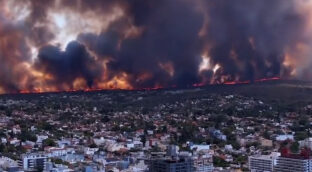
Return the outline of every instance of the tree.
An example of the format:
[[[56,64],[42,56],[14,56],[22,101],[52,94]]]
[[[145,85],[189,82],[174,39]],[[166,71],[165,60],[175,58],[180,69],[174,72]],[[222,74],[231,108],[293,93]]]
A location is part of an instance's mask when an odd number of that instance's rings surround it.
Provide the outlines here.
[[[146,139],[147,141],[146,136],[145,134],[141,136],[139,137],[141,137],[141,141],[145,147]]]
[[[293,142],[290,147],[291,152],[294,153],[298,153],[299,151],[299,143],[297,142]]]
[[[232,141],[231,144],[232,145],[234,149],[239,150],[241,147],[239,143],[235,140],[236,141]]]
[[[219,157],[215,156],[213,156],[213,163],[215,167],[229,167],[229,163],[227,162],[223,159]]]
[[[57,145],[55,144],[57,143],[53,142],[55,141],[49,138],[44,140],[43,141],[43,147],[50,146],[52,147]]]
[[[34,134],[26,130],[22,130],[21,134],[19,135],[19,139],[22,141],[28,141],[26,140],[30,141],[35,142],[37,141],[37,136]]]
[[[110,118],[106,115],[101,118],[101,122],[106,123],[110,121]]]
[[[246,156],[239,155],[236,159],[237,162],[241,164],[242,163],[246,163],[248,161],[248,157]]]
[[[39,128],[40,128],[47,131],[51,131],[55,128],[53,126],[46,122],[43,122],[39,124]]]
[[[268,131],[267,130],[263,133],[263,137],[266,139],[270,139],[270,135]]]
[[[52,163],[53,162],[56,164],[62,164],[63,163],[62,159],[52,159]]]
[[[298,141],[303,140],[309,137],[310,136],[306,133],[308,132],[303,131],[299,131],[295,133],[295,140]]]
[[[91,143],[93,144],[89,145],[90,148],[97,148],[97,145],[95,143]]]

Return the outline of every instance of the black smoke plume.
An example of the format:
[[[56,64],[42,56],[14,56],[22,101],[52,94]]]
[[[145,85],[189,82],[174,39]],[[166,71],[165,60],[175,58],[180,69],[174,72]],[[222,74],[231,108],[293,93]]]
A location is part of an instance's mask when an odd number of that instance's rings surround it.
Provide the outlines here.
[[[69,43],[65,51],[61,51],[59,47],[53,46],[51,45],[43,47],[39,52],[38,59],[35,65],[39,70],[52,75],[54,84],[67,84],[73,88],[72,84],[75,79],[82,78],[87,82],[88,87],[92,86],[95,79],[101,71],[98,71],[99,67],[96,67],[97,65],[94,60],[86,50],[84,46],[78,42],[74,41],[74,42]]]
[[[61,89],[74,87],[74,82],[78,79],[83,79],[90,88],[98,87],[100,83],[108,82],[122,74],[126,74],[127,83],[134,88],[140,88],[160,86],[187,86],[196,83],[222,82],[239,80],[244,81],[276,76],[288,77],[293,69],[289,66],[284,65],[287,53],[299,44],[305,43],[307,39],[305,32],[309,21],[308,15],[298,7],[298,3],[304,0],[282,0],[200,0],[196,1],[184,0],[159,0],[155,1],[143,0],[90,0],[64,0],[60,1],[52,0],[9,1],[15,6],[24,6],[29,8],[29,15],[20,21],[13,21],[11,12],[5,5],[8,1],[0,0],[1,9],[0,16],[0,90],[10,92],[14,90],[30,89],[47,86]],[[77,38],[67,45],[65,51],[53,42],[55,38],[62,30],[52,30],[50,16],[51,12],[80,14],[77,23],[97,19],[112,18],[107,25],[103,25],[102,31],[97,33],[79,28]],[[199,69],[204,54],[209,60],[209,66],[201,71]],[[38,57],[31,58],[29,52],[35,48],[38,52]],[[49,79],[39,78],[38,72],[50,76]],[[115,13],[117,8],[122,16],[117,17],[109,14]],[[23,70],[17,70],[16,66],[23,67]],[[93,27],[99,27],[97,22]],[[65,27],[74,27],[67,24]]]
[[[237,0],[233,1],[221,0],[209,0],[205,2],[207,8],[206,10],[208,18],[208,25],[204,39],[208,42],[210,55],[213,63],[222,66],[218,72],[219,76],[228,75],[233,81],[236,77],[242,80],[253,80],[259,78],[286,75],[288,73],[281,73],[288,71],[283,66],[286,49],[294,46],[303,39],[301,33],[303,33],[306,24],[305,17],[296,10],[296,1],[288,0],[277,0],[273,1],[267,0]]]

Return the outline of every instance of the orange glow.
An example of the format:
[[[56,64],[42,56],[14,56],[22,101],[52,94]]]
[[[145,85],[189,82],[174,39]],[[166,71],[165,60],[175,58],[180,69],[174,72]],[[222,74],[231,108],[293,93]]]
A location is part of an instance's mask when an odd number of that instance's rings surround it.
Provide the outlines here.
[[[229,85],[236,85],[245,84],[249,84],[252,82],[250,81],[231,81],[229,82],[225,82],[222,84]],[[258,79],[254,81],[256,83],[269,81],[280,80],[280,77],[274,77],[270,78],[266,78]]]
[[[231,82],[226,82],[223,84],[228,85],[235,85],[244,84],[248,84],[251,82],[249,81],[229,81]]]
[[[139,75],[136,80],[137,83],[144,82],[144,81],[149,79],[153,76],[152,75],[148,73],[144,73],[144,74]]]
[[[251,45],[253,50],[257,49],[256,48],[255,43],[255,41],[253,37],[250,37],[249,40],[250,45]]]
[[[128,75],[125,73],[123,73],[117,76],[114,76],[110,81],[104,82],[99,82],[96,86],[96,88],[107,89],[128,89],[130,90],[134,88],[128,83],[128,78],[127,80]]]
[[[86,88],[88,88],[86,81],[82,78],[77,78],[73,83],[73,88],[76,90],[82,90]]]
[[[174,76],[174,68],[172,64],[173,63],[168,62],[166,63],[159,63],[159,66],[164,70],[172,77]]]
[[[144,90],[148,91],[164,89],[166,87],[158,86],[157,86],[149,88],[143,88],[137,89],[133,88],[125,83],[122,79],[118,79],[114,78],[113,80],[108,82],[109,83],[102,83],[102,85],[108,88],[96,88],[78,89],[80,88],[74,89],[59,90],[57,89],[46,89],[46,91],[40,90],[42,89],[25,90],[21,90],[15,93],[22,94],[38,94],[48,92],[56,92],[54,93],[61,92],[89,92],[107,90]],[[229,81],[231,82],[227,82],[221,83],[224,85],[236,85],[249,84],[252,82],[250,81]],[[279,80],[282,78],[278,77],[273,77],[271,78],[266,78],[258,79],[253,82],[257,83],[271,81]],[[219,85],[217,84],[208,84],[200,83],[196,83],[191,86],[196,87],[201,87],[209,85]],[[120,87],[113,87],[117,85],[115,84],[125,84],[122,88]],[[176,88],[176,85],[172,85],[172,86],[167,88]],[[0,93],[5,93],[1,88],[0,89]],[[77,82],[83,82],[78,79]],[[121,86],[123,85],[118,85]]]
[[[191,86],[196,87],[201,87],[206,85],[203,83],[196,83]]]

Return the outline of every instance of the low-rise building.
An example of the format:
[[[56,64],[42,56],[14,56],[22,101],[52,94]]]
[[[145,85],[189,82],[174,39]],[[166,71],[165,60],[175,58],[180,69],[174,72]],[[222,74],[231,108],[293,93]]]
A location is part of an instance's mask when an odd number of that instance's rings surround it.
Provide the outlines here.
[[[276,141],[283,141],[290,140],[294,140],[294,136],[290,134],[286,134],[288,135],[279,135],[276,137]]]
[[[197,158],[199,159],[194,159],[194,172],[212,172],[214,169],[212,161],[211,163],[211,158]]]
[[[272,140],[261,138],[263,139],[260,139],[261,146],[266,147],[272,147],[273,145],[273,141]]]
[[[304,139],[306,140],[299,141],[299,144],[301,148],[305,148],[304,147],[308,148],[312,150],[312,137],[308,138]]]

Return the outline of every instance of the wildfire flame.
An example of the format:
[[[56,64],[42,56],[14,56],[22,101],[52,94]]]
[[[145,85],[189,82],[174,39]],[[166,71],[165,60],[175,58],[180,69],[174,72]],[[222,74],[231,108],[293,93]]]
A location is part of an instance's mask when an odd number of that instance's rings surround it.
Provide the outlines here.
[[[252,82],[253,81],[237,81],[225,82],[221,84],[221,85],[239,85],[255,83],[259,83],[264,82],[281,80],[281,78],[279,77],[274,77],[270,78],[266,78],[258,79]],[[49,92],[57,93],[66,92],[70,93],[79,92],[90,92],[103,91],[107,90],[107,89],[95,88],[90,88],[86,89],[79,89],[59,90],[54,90]],[[123,88],[125,89],[115,88],[109,89],[110,90],[118,90],[137,91],[147,91],[160,90],[164,89],[177,88],[177,86],[175,85],[170,86],[172,87],[164,87],[160,86],[148,88],[142,88],[136,89],[130,88],[132,89]],[[48,92],[40,90],[41,89],[38,89],[30,91],[28,90],[22,90],[18,92],[14,93],[17,94],[41,94],[48,93]],[[191,86],[193,87],[202,87],[212,85],[220,85],[220,84],[208,84],[200,83],[196,83]]]

